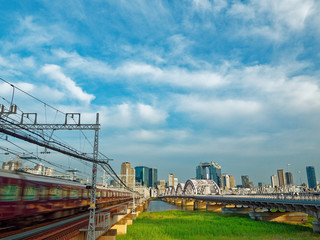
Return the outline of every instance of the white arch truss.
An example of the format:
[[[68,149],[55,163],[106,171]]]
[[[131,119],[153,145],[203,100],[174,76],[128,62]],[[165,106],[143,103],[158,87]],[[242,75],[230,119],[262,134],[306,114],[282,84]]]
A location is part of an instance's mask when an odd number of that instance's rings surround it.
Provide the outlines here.
[[[170,195],[173,195],[171,196],[176,195],[176,189],[173,185],[171,188],[170,186]]]
[[[176,195],[183,195],[184,191],[183,193],[185,184],[183,183],[179,183],[177,186],[176,191]]]
[[[185,183],[184,190],[184,195],[209,195],[220,194],[220,189],[218,185],[212,180],[200,179],[190,179]]]

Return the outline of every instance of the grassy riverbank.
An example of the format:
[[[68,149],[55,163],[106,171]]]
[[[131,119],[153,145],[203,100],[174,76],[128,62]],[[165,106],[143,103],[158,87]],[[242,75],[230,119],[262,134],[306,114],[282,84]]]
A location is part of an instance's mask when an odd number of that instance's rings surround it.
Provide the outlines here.
[[[181,240],[204,240],[219,239],[223,240],[246,239],[274,239],[296,239],[303,240],[320,239],[320,234],[313,233],[311,222],[304,225],[295,225],[270,222],[259,222],[251,220],[247,215],[223,214],[211,212],[183,211],[168,211],[162,212],[141,213],[132,226],[128,226],[128,232],[126,236],[118,236],[116,240]]]

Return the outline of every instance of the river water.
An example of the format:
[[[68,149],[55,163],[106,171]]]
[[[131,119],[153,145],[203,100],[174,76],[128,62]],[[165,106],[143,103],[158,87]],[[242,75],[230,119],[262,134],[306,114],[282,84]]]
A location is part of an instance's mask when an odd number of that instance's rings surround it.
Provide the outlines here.
[[[147,211],[148,212],[156,212],[161,211],[176,210],[180,210],[182,209],[177,206],[173,205],[163,201],[150,201],[149,204]]]

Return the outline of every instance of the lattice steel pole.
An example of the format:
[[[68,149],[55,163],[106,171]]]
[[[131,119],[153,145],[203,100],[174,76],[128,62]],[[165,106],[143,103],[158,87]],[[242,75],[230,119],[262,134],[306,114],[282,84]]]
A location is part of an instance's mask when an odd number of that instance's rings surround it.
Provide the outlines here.
[[[136,209],[135,204],[135,194],[133,191],[133,206],[132,213],[135,214],[136,214],[136,210],[135,207]]]
[[[96,188],[97,172],[97,168],[98,152],[98,151],[99,129],[96,129],[95,132],[94,144],[93,155],[95,162],[93,162],[92,175],[92,186],[91,191],[90,210],[90,214],[88,227],[87,240],[95,240],[95,213],[96,205],[95,207],[96,201]],[[96,124],[99,124],[99,113],[97,113],[96,118]]]

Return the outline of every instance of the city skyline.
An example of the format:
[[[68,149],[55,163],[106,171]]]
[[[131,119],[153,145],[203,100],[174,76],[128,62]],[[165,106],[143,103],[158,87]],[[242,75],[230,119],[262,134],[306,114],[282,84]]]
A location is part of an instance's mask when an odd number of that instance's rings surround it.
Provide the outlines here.
[[[158,170],[158,179],[167,179],[168,173],[174,173],[181,183],[195,176],[194,168],[200,162],[216,162],[222,167],[222,173],[231,174],[239,184],[241,176],[248,175],[255,184],[259,182],[269,183],[277,169],[286,169],[289,163],[294,183],[307,182],[305,166],[313,166],[319,179],[320,167],[320,135],[320,77],[318,67],[320,59],[318,43],[320,39],[319,20],[320,2],[313,0],[294,0],[291,5],[284,1],[231,1],[187,0],[183,2],[159,1],[120,1],[108,2],[100,0],[88,3],[84,1],[13,1],[0,2],[0,77],[49,104],[65,112],[82,112],[82,123],[95,121],[95,113],[99,111],[101,126],[99,144],[100,151],[112,159],[110,163],[114,169],[120,169],[122,162],[129,162],[134,166],[152,166]],[[16,91],[13,100],[24,112],[34,112],[41,108],[30,99]],[[0,81],[0,96],[11,101],[12,87]],[[61,165],[69,159],[47,155],[46,158]],[[66,138],[69,145],[79,148],[79,139]],[[38,121],[43,122],[47,119],[42,106]],[[30,152],[36,152],[34,147],[26,146]],[[84,168],[72,163],[72,168]],[[83,152],[92,152],[91,147]]]
[[[236,181],[232,174],[224,172],[222,172],[221,166],[218,165],[218,163],[210,161],[212,162],[206,162],[200,163],[196,167],[196,175],[187,179],[210,179],[215,181],[222,189],[226,187],[229,188],[233,188],[239,186],[246,188],[252,188],[265,186],[267,185],[274,188],[282,188],[293,186],[300,186],[304,184],[306,186],[310,186],[309,180],[313,186],[312,188],[316,187],[318,182],[316,179],[317,174],[315,168],[312,166],[306,166],[306,170],[307,181],[303,182],[301,179],[301,173],[296,177],[299,181],[294,182],[293,174],[289,171],[289,167],[286,172],[282,169],[277,169],[275,174],[271,175],[267,181],[258,180],[257,182],[249,181],[249,175],[243,175]],[[149,174],[146,173],[147,178],[151,176],[154,169],[156,171],[156,175],[157,181],[165,181],[168,187],[175,185],[179,183],[185,183],[182,181],[176,181],[179,179],[174,176],[174,173],[169,173],[168,179],[165,178],[163,179],[158,178],[158,173],[157,169],[143,166],[138,166],[134,168],[145,168]],[[121,166],[121,173],[122,171],[122,165],[127,164],[132,165],[125,161]],[[146,182],[151,182],[148,178]],[[154,186],[156,186],[156,183],[154,179]]]

